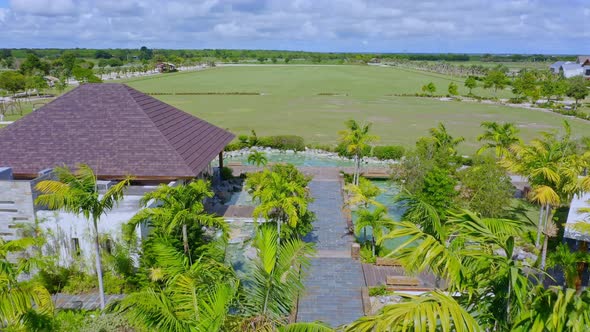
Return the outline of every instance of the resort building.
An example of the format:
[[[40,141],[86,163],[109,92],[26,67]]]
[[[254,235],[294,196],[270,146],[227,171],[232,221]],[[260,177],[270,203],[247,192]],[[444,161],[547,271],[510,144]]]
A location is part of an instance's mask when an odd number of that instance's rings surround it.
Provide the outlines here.
[[[570,205],[567,221],[564,232],[564,238],[574,242],[579,241],[590,242],[590,213],[584,211],[583,209],[590,209],[590,193],[583,193],[585,194],[575,196]],[[584,226],[580,227],[579,224],[587,224]]]
[[[123,84],[84,84],[65,94],[5,128],[0,129],[0,236],[7,240],[19,237],[22,231],[19,224],[32,224],[37,221],[40,227],[52,235],[47,247],[65,264],[79,256],[91,259],[91,227],[83,217],[60,211],[47,211],[33,203],[38,193],[34,189],[39,181],[54,178],[53,167],[64,165],[73,168],[80,163],[88,164],[95,172],[99,180],[99,191],[105,191],[113,184],[127,176],[133,176],[133,183],[127,190],[122,202],[99,221],[99,233],[106,238],[116,239],[120,235],[122,225],[139,210],[139,199],[146,192],[152,190],[159,184],[172,184],[201,177],[213,175],[217,170],[212,167],[212,161],[219,159],[219,165],[223,165],[222,152],[227,144],[234,138],[233,134]]]

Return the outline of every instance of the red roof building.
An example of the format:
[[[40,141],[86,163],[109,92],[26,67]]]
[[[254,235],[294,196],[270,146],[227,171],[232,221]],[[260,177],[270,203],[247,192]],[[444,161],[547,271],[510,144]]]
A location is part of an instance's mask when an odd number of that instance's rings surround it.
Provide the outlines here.
[[[120,179],[130,174],[137,180],[165,181],[194,178],[209,168],[211,161],[221,154],[224,148],[235,136],[231,133],[123,84],[104,83],[100,84],[84,84],[52,101],[31,114],[0,130],[0,166],[11,168],[15,179],[34,179],[41,170],[64,165],[72,167],[79,163],[90,164],[100,179]]]

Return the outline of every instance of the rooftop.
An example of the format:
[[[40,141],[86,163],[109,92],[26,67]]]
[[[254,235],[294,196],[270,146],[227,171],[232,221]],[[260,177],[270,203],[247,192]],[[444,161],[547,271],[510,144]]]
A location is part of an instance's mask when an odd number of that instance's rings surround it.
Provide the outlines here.
[[[100,179],[118,179],[131,175],[140,180],[169,180],[194,177],[203,171],[234,137],[231,133],[123,84],[105,83],[101,84],[84,84],[63,95],[29,115],[0,130],[0,166],[11,167],[16,178],[34,178],[40,170],[65,165],[72,167],[79,163],[90,164]]]

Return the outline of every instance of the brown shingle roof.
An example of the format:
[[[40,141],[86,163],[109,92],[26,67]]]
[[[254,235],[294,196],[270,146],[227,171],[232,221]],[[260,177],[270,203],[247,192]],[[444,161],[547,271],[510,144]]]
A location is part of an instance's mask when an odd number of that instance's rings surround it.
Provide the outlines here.
[[[85,84],[58,98],[29,115],[0,130],[0,166],[11,166],[16,177],[33,177],[42,169],[63,165],[73,166],[78,163],[88,163],[101,178],[120,178],[126,175],[131,175],[139,179],[170,179],[194,177],[206,168],[211,160],[234,138],[233,134],[123,84]]]

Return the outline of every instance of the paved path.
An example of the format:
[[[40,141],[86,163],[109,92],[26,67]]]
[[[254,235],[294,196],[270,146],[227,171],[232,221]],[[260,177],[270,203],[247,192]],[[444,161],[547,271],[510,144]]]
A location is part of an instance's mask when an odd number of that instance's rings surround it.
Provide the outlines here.
[[[341,210],[343,202],[341,194],[341,189],[337,169],[334,173],[324,173],[314,179],[310,184],[311,193],[315,200],[310,206],[311,210],[315,212],[317,219],[314,224],[314,230],[306,237],[306,241],[315,242],[318,250],[318,256],[313,259],[305,283],[305,294],[300,298],[298,307],[297,320],[303,322],[322,321],[334,327],[352,322],[363,315],[361,295],[361,288],[364,284],[364,279],[360,262],[350,259],[350,248],[353,238],[347,231],[347,225]]]

